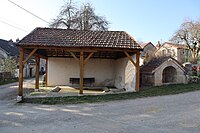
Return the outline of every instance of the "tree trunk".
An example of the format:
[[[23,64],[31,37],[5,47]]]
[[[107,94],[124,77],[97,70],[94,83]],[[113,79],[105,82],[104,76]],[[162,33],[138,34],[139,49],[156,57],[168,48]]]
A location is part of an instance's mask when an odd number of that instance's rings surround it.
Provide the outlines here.
[[[194,52],[192,52],[192,58],[191,62],[194,64],[197,64],[198,53]]]

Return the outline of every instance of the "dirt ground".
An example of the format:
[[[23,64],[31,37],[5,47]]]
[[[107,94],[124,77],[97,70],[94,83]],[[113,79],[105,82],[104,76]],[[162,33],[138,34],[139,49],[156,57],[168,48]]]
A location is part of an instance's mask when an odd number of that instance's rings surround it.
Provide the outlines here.
[[[22,104],[17,104],[13,96],[17,91],[16,87],[17,83],[14,83],[6,86],[0,87],[0,124],[0,132],[5,133],[45,133],[43,132],[53,133],[57,132],[62,133],[110,133],[176,133],[199,133],[200,129],[200,91],[197,91],[183,94],[145,98],[130,100],[115,101],[106,103],[86,104],[57,105]],[[8,94],[11,89],[12,93]]]

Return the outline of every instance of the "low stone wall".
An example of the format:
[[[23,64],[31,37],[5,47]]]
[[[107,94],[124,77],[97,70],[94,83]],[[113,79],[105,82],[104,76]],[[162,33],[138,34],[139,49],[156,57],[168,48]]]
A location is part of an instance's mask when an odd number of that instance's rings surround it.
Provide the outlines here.
[[[154,79],[155,81],[154,74],[150,74],[142,73],[140,75],[140,85],[143,86],[154,86],[154,81],[155,83]]]
[[[1,81],[11,79],[13,78],[11,72],[0,72],[0,79]]]

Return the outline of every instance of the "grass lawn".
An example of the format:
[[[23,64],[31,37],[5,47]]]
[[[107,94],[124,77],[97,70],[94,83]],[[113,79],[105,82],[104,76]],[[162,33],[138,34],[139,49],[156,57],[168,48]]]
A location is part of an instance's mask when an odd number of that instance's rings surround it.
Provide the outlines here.
[[[151,87],[147,89],[141,90],[139,91],[141,92],[123,93],[110,94],[100,95],[96,95],[70,96],[57,97],[41,98],[24,98],[22,102],[26,103],[30,103],[49,104],[69,104],[88,103],[105,102],[109,101],[120,100],[132,99],[157,96],[167,95],[171,95],[188,92],[199,90],[200,90],[200,84],[196,84],[194,83],[192,84],[183,84],[171,85],[155,87]]]
[[[2,85],[10,83],[17,82],[19,80],[17,79],[9,79],[11,80],[1,81],[0,80],[0,85]]]

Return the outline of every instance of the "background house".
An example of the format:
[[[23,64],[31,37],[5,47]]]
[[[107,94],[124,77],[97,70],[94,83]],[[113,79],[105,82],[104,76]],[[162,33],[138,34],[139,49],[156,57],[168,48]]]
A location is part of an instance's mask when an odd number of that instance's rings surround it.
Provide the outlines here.
[[[140,52],[140,66],[146,63],[151,60],[154,56],[154,54],[157,49],[151,42],[147,42],[149,43],[141,43],[140,45],[143,49],[144,50]]]
[[[16,60],[18,64],[19,56],[19,50],[16,45],[16,42],[14,42],[11,40],[7,41],[2,39],[0,39],[0,61],[3,61],[3,59],[10,58]],[[33,57],[28,60],[28,61],[24,66],[24,77],[34,77],[35,75],[35,59]],[[46,64],[45,60],[41,60],[40,65],[41,63],[40,67],[41,66],[40,70],[42,70],[42,67],[45,72],[45,68],[44,70]],[[12,76],[18,77],[18,67],[16,67],[16,73]],[[0,72],[3,72],[2,67],[1,65],[0,68]]]
[[[167,42],[164,43],[164,44],[159,47],[157,51],[155,51],[155,56],[157,57],[166,56],[170,56],[172,57],[182,64],[189,61],[190,53],[189,49],[185,46],[187,45],[182,45],[174,44]]]
[[[17,75],[15,75],[15,71],[17,68],[17,58],[19,54],[19,51],[14,42],[11,40],[8,41],[0,39],[0,80],[5,80],[13,78]]]
[[[19,57],[19,52],[18,48],[17,48],[15,43],[11,40],[7,41],[2,39],[0,39],[0,57],[1,59],[9,57],[13,57],[17,58],[18,55]]]

